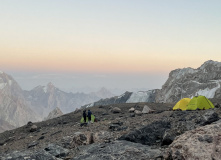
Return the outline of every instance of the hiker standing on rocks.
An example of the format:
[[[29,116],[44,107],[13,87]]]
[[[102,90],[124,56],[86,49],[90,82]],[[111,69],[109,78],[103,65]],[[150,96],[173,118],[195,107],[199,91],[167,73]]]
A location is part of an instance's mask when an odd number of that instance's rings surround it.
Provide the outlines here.
[[[88,121],[91,121],[91,117],[92,113],[89,109],[88,111]]]
[[[84,122],[86,123],[86,116],[87,118],[86,110],[84,110],[83,113]]]

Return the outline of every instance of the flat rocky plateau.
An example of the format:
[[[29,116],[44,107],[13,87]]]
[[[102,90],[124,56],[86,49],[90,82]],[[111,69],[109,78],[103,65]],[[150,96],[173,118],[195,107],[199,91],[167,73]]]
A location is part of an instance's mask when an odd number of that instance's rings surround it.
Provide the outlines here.
[[[110,160],[119,159],[119,160],[136,159],[221,159],[221,120],[219,120],[221,116],[221,107],[220,109],[221,100],[217,99],[210,99],[216,106],[216,108],[207,110],[185,111],[171,111],[175,103],[137,103],[119,104],[103,106],[97,106],[89,108],[98,120],[98,122],[91,123],[81,126],[80,121],[83,109],[56,118],[41,122],[34,123],[30,122],[26,125],[16,129],[4,132],[0,134],[0,160],[34,160],[32,159],[40,160],[70,159],[73,160]],[[146,104],[151,110],[145,114],[141,112]],[[135,108],[135,112],[128,112],[130,108]]]

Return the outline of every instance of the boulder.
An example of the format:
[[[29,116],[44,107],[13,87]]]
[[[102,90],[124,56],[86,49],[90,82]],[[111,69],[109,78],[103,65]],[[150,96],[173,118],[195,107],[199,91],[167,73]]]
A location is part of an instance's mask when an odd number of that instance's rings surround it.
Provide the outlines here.
[[[131,113],[130,116],[131,117],[135,117],[135,113]]]
[[[36,125],[32,125],[30,129],[30,132],[33,132],[37,131],[38,127]]]
[[[73,148],[76,147],[72,144],[73,140],[73,137],[71,136],[65,136],[67,137],[63,137],[60,141],[61,146],[65,148]]]
[[[162,146],[165,145],[170,145],[174,140],[176,136],[176,131],[175,133],[173,129],[169,129],[165,131],[163,136],[161,144]]]
[[[214,107],[216,108],[220,108],[220,104],[219,103],[215,103]]]
[[[97,143],[107,141],[107,142],[111,141],[111,140],[113,137],[112,133],[113,134],[112,132],[104,131],[98,131],[100,132],[96,132],[94,135],[94,141]]]
[[[203,117],[202,120],[202,125],[204,125],[211,124],[211,123],[219,120],[219,117],[217,113],[215,112],[213,111],[215,110],[209,110],[201,117]]]
[[[134,109],[133,107],[129,109],[129,112],[132,113],[135,111],[135,107]]]
[[[114,122],[110,124],[109,129],[111,129],[113,131],[120,131],[125,130],[129,127],[123,126],[123,122],[117,121],[119,122]]]
[[[152,145],[159,144],[163,138],[165,131],[171,128],[170,123],[166,121],[157,121],[148,125],[137,130],[131,132],[127,134],[120,137],[119,140],[125,140],[129,141],[143,144],[148,145]]]
[[[49,144],[48,147],[45,148],[45,151],[49,153],[51,155],[58,158],[66,157],[68,155],[69,151],[69,150],[57,145],[53,144]]]
[[[110,124],[109,129],[111,129],[113,131],[117,131],[120,127],[120,125],[118,124]]]
[[[30,120],[27,124],[28,127],[29,125],[29,127],[33,125],[33,124]]]
[[[121,109],[117,107],[114,107],[112,110],[113,113],[120,113],[121,111]]]
[[[146,105],[145,105],[142,111],[143,114],[146,114],[150,112],[152,110]]]
[[[221,130],[221,121],[217,121],[219,122],[201,127],[196,128],[196,129],[189,131],[188,131],[176,138],[173,142],[169,147],[165,153],[164,158],[169,160],[170,159],[218,159],[216,160],[221,159]]]
[[[134,113],[139,116],[143,115],[142,114],[142,112],[138,110],[135,110]]]
[[[74,132],[74,136],[72,142],[73,143],[77,145],[86,145],[87,143],[87,137],[84,133],[80,132],[76,132],[75,134]]]

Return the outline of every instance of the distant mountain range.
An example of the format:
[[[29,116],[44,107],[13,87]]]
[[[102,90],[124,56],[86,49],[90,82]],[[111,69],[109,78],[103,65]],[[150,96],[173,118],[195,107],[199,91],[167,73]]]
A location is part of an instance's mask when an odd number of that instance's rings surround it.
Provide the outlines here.
[[[172,102],[176,102],[183,98],[188,97],[186,98],[191,98],[198,95],[202,95],[208,98],[221,98],[221,62],[218,62],[210,60],[207,61],[197,69],[189,68],[177,69],[170,72],[169,77],[165,83],[162,87],[162,89],[156,89],[147,91],[131,92],[127,92],[120,96],[117,96],[106,99],[102,99],[96,102],[86,105],[81,107],[84,108],[99,105],[105,105],[121,103],[128,103],[147,102],[168,103]]]
[[[24,95],[26,100],[30,104],[31,108],[44,117],[46,117],[50,111],[57,107],[61,109],[63,113],[68,113],[73,111],[78,107],[79,107],[84,104],[90,103],[97,100],[101,99],[104,96],[110,96],[114,95],[110,93],[106,90],[104,88],[97,92],[92,93],[88,94],[82,93],[67,93],[55,87],[52,83],[48,83],[48,85],[46,86],[38,86],[33,89],[30,91],[24,91]],[[98,95],[104,95],[102,96],[98,97],[100,96]]]
[[[16,81],[9,75],[1,71],[0,74],[0,109],[1,131],[12,128],[13,127],[17,127],[21,126],[25,124],[29,121],[40,121],[47,117],[49,113],[57,107],[60,108],[63,113],[73,112],[77,107],[96,101],[102,98],[112,97],[114,95],[106,89],[102,87],[99,91],[87,94],[83,93],[67,93],[57,88],[50,82],[47,86],[38,86],[30,91],[23,91]]]

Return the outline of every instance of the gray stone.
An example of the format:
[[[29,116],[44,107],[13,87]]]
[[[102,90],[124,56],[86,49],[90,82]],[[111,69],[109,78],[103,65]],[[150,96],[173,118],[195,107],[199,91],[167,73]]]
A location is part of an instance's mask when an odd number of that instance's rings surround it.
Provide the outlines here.
[[[135,113],[131,113],[130,116],[131,117],[135,117]]]
[[[70,151],[69,150],[57,145],[53,144],[49,144],[48,147],[45,148],[45,151],[54,156],[58,158],[66,157]]]
[[[142,114],[142,112],[138,110],[135,110],[134,113],[139,116],[143,115]]]
[[[135,111],[135,107],[134,109],[133,107],[129,109],[129,112],[132,113]]]
[[[145,114],[150,113],[151,110],[146,104],[143,108],[142,113]]]
[[[86,140],[88,140],[86,135],[84,133],[80,132],[76,132],[75,134],[74,132],[73,142],[74,144],[79,145],[85,145],[89,142]]]
[[[220,108],[220,104],[219,103],[215,103],[217,104],[214,104],[215,108]]]
[[[32,125],[30,129],[30,132],[33,132],[37,131],[38,127],[36,125]]]
[[[160,143],[163,138],[163,136],[166,130],[170,129],[171,126],[169,122],[163,121],[157,121],[148,125],[137,130],[131,132],[127,134],[120,137],[119,140],[125,140],[129,141],[143,144],[148,145],[155,145],[156,143]]]
[[[164,145],[170,145],[173,141],[175,139],[176,135],[173,131],[173,129],[168,129],[170,130],[166,130],[163,136],[161,145],[163,146]]]
[[[216,121],[219,120],[219,117],[217,113],[215,112],[213,111],[215,110],[207,110],[207,112],[203,115],[202,124],[203,125],[211,124],[211,123]]]
[[[121,109],[117,107],[114,107],[112,110],[113,113],[120,113],[121,111]]]

